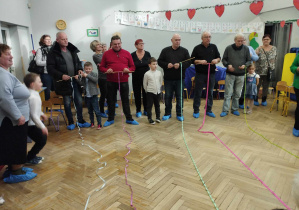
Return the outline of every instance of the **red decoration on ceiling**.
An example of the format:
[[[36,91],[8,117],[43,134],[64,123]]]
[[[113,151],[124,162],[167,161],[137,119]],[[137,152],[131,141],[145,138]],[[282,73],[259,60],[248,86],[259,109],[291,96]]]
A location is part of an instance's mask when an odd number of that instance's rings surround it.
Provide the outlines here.
[[[196,10],[194,9],[188,9],[188,16],[190,19],[191,20],[194,16],[196,12]]]
[[[250,4],[250,8],[251,12],[255,14],[256,15],[258,15],[262,9],[263,7],[263,1],[259,1],[256,3],[254,2]]]
[[[297,10],[299,10],[299,0],[293,0],[293,3]]]
[[[286,22],[285,21],[281,21],[280,24],[281,27],[283,28]]]
[[[223,6],[225,5],[216,5],[215,7],[215,11],[218,16],[221,17],[223,15],[225,7]]]
[[[299,27],[299,19],[297,19],[297,24]]]
[[[166,11],[165,14],[167,19],[170,21],[171,17],[171,11]]]

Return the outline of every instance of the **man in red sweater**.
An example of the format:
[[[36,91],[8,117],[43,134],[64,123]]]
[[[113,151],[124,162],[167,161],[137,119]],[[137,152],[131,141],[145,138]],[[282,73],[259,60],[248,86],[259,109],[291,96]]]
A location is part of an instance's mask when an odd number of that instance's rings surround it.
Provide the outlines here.
[[[121,48],[121,39],[118,35],[111,37],[111,42],[112,48],[104,53],[102,59],[100,67],[100,71],[101,71],[107,74],[107,86],[108,92],[107,96],[108,106],[108,120],[104,124],[104,128],[114,123],[115,109],[116,98],[117,90],[120,87],[119,91],[121,96],[123,111],[126,117],[126,123],[135,125],[139,125],[138,121],[133,120],[130,110],[129,99],[129,83],[128,85],[129,72],[135,71],[134,63],[130,53],[127,51]]]

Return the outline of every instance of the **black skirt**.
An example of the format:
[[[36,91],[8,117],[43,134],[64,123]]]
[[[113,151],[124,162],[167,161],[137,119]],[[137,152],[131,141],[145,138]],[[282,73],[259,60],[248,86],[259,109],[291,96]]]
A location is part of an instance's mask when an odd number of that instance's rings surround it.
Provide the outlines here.
[[[9,118],[5,117],[2,122],[0,129],[0,165],[12,165],[23,164],[26,162],[27,150],[27,134],[28,122],[21,126],[14,126]]]

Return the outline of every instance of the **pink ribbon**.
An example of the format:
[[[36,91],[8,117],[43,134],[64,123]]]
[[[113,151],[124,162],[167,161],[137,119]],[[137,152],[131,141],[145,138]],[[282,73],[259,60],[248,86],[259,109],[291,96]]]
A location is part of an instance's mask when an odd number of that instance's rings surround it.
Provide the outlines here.
[[[221,140],[213,133],[215,132],[207,131],[201,131],[205,123],[206,114],[207,106],[208,96],[209,90],[209,86],[210,68],[211,63],[208,63],[209,67],[208,68],[208,77],[207,81],[206,96],[205,110],[204,115],[203,122],[199,129],[198,128],[198,132],[207,134],[211,134],[225,146],[243,165],[251,172],[253,176],[257,178],[261,183],[263,185],[277,198],[279,202],[285,206],[288,210],[291,210],[290,207],[287,206],[275,193],[250,169],[232,150]]]

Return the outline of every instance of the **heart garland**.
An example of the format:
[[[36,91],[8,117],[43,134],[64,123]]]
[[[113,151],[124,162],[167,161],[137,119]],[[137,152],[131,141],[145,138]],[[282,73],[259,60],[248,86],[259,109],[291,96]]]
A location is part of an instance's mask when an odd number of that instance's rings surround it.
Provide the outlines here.
[[[297,10],[299,10],[299,0],[293,0],[293,3]]]
[[[259,1],[259,2],[254,3],[256,2],[254,2],[250,4],[250,8],[251,12],[255,14],[256,15],[258,15],[261,11],[263,7],[264,4],[263,1]]]
[[[225,5],[216,5],[215,7],[215,11],[218,16],[221,17],[223,15],[225,7],[223,6]]]
[[[187,11],[188,16],[190,19],[191,20],[194,16],[196,12],[196,10],[194,9],[188,9],[188,13]]]
[[[281,27],[283,28],[285,25],[286,21],[281,21],[280,24]]]
[[[166,11],[165,14],[167,19],[170,21],[171,17],[171,11]]]

